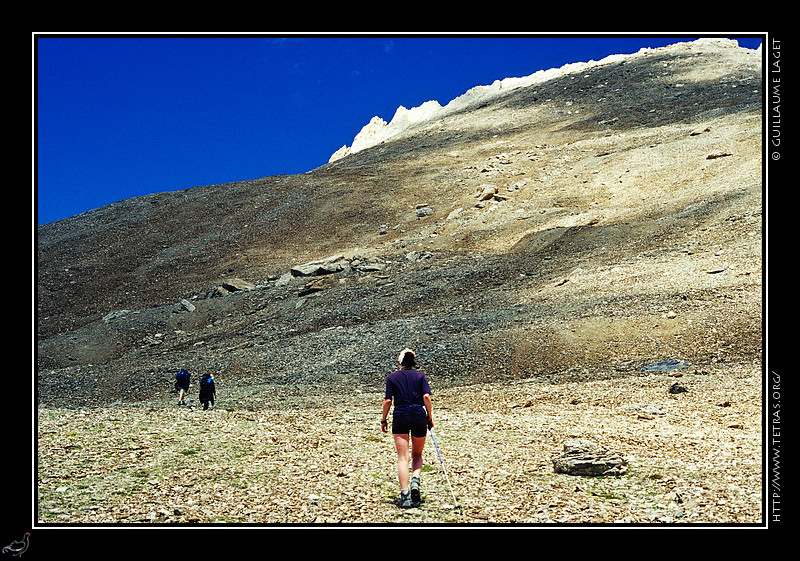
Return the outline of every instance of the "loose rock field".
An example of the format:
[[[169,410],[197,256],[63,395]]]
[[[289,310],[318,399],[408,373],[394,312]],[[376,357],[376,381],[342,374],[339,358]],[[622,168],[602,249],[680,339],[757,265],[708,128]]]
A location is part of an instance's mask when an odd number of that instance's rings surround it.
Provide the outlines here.
[[[505,385],[486,384],[435,391],[435,423],[434,432],[458,505],[454,502],[431,438],[426,444],[422,507],[402,511],[396,506],[397,486],[392,438],[379,430],[381,394],[359,393],[349,396],[297,395],[271,404],[265,387],[259,407],[226,409],[225,389],[220,389],[220,405],[213,411],[175,405],[172,400],[87,409],[38,409],[39,460],[38,464],[39,523],[272,524],[380,524],[399,523],[450,524],[513,523],[746,524],[762,522],[761,370],[757,365],[738,365],[705,370],[650,373],[560,384],[531,380]],[[628,474],[608,477],[585,477],[554,473],[552,461],[568,438],[587,439],[620,453],[628,462]],[[676,378],[688,390],[682,394],[668,393]]]

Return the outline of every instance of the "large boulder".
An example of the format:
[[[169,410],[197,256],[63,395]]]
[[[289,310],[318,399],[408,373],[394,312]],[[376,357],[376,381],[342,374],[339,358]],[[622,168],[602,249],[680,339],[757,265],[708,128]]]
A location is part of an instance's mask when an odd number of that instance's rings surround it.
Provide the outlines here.
[[[622,475],[627,472],[627,461],[618,454],[610,451],[598,444],[583,439],[574,439],[565,442],[562,454],[552,459],[555,473],[562,473],[571,475],[594,476],[613,476]]]
[[[221,286],[229,292],[249,291],[254,289],[255,285],[248,281],[244,280],[240,278],[228,278],[223,280]]]
[[[255,284],[239,278],[226,278],[218,285],[214,287],[207,293],[206,297],[210,298],[226,296],[233,293],[253,290],[255,288]],[[183,301],[181,303],[185,309],[192,311]]]
[[[314,261],[305,264],[293,266],[290,271],[293,276],[312,276],[328,274],[339,272],[345,269],[349,262],[343,255],[336,255],[325,259]]]

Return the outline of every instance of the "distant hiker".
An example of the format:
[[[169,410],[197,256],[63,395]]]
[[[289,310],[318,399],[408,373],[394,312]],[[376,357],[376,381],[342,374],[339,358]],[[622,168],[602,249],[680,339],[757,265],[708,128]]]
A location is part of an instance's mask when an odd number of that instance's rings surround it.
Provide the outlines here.
[[[213,410],[215,399],[215,382],[211,374],[205,374],[200,378],[199,399],[203,406],[203,410],[207,410],[210,403]]]
[[[179,396],[178,405],[185,405],[185,395],[188,390],[190,383],[190,374],[185,369],[181,369],[176,375],[175,389],[179,392]]]
[[[431,392],[425,373],[415,369],[417,365],[414,352],[406,347],[400,354],[398,358],[399,369],[387,376],[381,423],[381,431],[388,432],[387,416],[393,402],[392,430],[397,454],[397,472],[401,491],[400,506],[406,508],[419,505],[421,501],[420,494],[420,477],[423,463],[422,454],[426,439],[427,429],[433,427],[432,415]],[[411,464],[412,476],[409,483],[409,434],[410,436]]]

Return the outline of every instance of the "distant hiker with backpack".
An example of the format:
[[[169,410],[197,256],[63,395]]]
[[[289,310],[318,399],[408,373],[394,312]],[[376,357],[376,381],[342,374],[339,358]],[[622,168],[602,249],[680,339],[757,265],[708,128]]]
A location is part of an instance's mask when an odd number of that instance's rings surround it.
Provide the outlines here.
[[[215,382],[211,374],[205,374],[200,378],[199,400],[203,405],[203,410],[207,410],[210,402],[212,409],[213,409],[216,394],[215,389]]]
[[[176,379],[175,388],[179,394],[178,405],[185,405],[185,396],[190,384],[190,376],[189,372],[182,368],[176,375]]]
[[[406,508],[418,506],[421,501],[420,477],[423,463],[422,456],[428,428],[433,428],[432,414],[431,391],[425,373],[416,369],[416,360],[414,352],[406,347],[398,357],[398,370],[387,376],[381,423],[381,431],[388,432],[387,414],[394,403],[392,429],[397,455],[397,472],[401,491],[400,506]],[[409,482],[409,449],[411,454],[411,477]]]

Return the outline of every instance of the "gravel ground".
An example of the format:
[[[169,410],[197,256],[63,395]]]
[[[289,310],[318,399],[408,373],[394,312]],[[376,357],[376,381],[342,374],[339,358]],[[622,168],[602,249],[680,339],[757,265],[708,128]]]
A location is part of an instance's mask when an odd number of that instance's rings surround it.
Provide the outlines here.
[[[290,395],[265,387],[234,398],[253,401],[252,411],[226,407],[232,400],[222,388],[218,408],[178,407],[172,400],[87,409],[39,408],[38,522],[45,523],[127,523],[382,524],[404,522],[431,524],[613,524],[749,524],[762,522],[761,372],[758,365],[732,365],[708,371],[691,369],[561,383],[528,380],[509,384],[490,384],[435,390],[435,436],[444,464],[444,469],[429,438],[424,452],[423,505],[404,511],[396,505],[398,491],[392,439],[379,431],[381,393],[356,393],[348,396]],[[589,439],[619,453],[629,462],[627,475],[590,478],[554,473],[552,460],[569,438]],[[668,389],[678,380],[688,391],[672,395]]]

